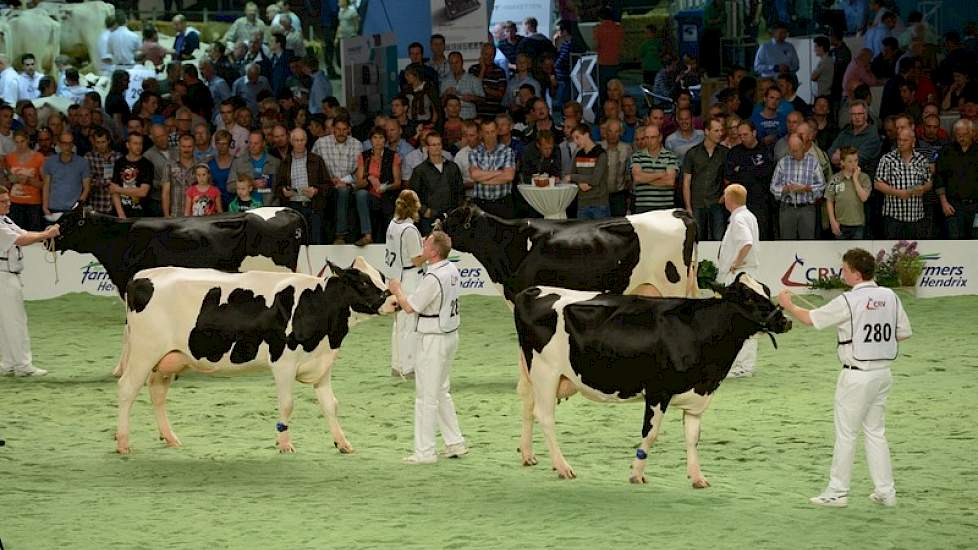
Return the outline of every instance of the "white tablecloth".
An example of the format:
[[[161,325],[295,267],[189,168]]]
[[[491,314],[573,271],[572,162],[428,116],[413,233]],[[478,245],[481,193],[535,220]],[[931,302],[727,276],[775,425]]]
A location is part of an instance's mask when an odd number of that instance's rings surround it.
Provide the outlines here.
[[[547,219],[566,219],[566,209],[577,195],[578,187],[572,184],[557,184],[549,187],[538,187],[534,185],[519,185],[518,188],[520,192],[530,205]]]

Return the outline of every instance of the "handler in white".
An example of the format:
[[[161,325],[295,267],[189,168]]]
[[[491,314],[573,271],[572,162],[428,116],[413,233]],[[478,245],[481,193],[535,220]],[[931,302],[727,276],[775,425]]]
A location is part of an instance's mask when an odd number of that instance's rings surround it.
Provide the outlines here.
[[[44,376],[48,371],[33,366],[26,312],[23,301],[23,286],[19,275],[23,269],[21,247],[59,235],[59,225],[51,225],[44,232],[32,232],[21,229],[7,216],[11,203],[9,191],[6,187],[0,185],[0,349],[2,349],[2,363],[0,363],[0,375],[31,376]]]
[[[435,231],[423,242],[423,253],[429,267],[416,292],[409,297],[403,293],[400,282],[396,279],[390,280],[389,287],[401,307],[409,313],[418,313],[418,348],[415,380],[416,384],[414,453],[402,459],[406,464],[434,464],[437,459],[435,450],[436,422],[440,429],[445,445],[444,456],[456,458],[467,453],[450,392],[449,372],[458,346],[460,276],[456,267],[446,259],[452,247],[451,240],[445,232]]]
[[[411,294],[417,289],[424,260],[420,231],[415,225],[420,207],[419,198],[413,190],[403,190],[396,200],[394,217],[387,228],[384,267],[384,273],[388,280],[399,280],[404,294]],[[415,370],[417,337],[415,330],[418,322],[416,315],[401,309],[396,313],[391,338],[391,376],[412,376]]]
[[[820,308],[809,310],[791,304],[791,292],[784,290],[778,295],[781,306],[803,323],[819,329],[831,326],[838,326],[838,358],[844,365],[837,382],[835,397],[835,443],[828,487],[819,495],[810,499],[813,504],[831,507],[843,507],[847,505],[856,441],[860,427],[864,431],[867,465],[876,490],[868,497],[875,503],[890,507],[897,503],[888,445],[885,436],[885,403],[892,384],[890,365],[898,354],[898,342],[909,338],[912,334],[909,320],[897,295],[891,289],[879,287],[872,281],[875,271],[875,259],[869,252],[857,248],[848,250],[843,257],[842,277],[853,288]]]
[[[739,184],[731,184],[725,188],[723,198],[725,207],[731,214],[718,255],[718,277],[722,283],[728,285],[732,283],[738,274],[743,273],[758,279],[760,241],[758,225],[755,215],[746,208],[747,194],[746,188]],[[757,357],[758,339],[756,335],[745,341],[727,376],[735,378],[752,376]]]

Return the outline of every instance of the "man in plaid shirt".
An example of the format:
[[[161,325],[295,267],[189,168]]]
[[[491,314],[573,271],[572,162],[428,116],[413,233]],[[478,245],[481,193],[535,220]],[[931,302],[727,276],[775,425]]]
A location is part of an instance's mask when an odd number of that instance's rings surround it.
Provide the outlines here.
[[[121,157],[121,154],[111,149],[108,131],[102,128],[97,128],[92,131],[93,145],[93,150],[85,154],[84,158],[89,164],[92,184],[91,193],[88,199],[88,205],[98,212],[113,215],[114,213],[109,189],[116,160]]]
[[[789,155],[778,161],[771,183],[770,189],[776,200],[780,203],[779,216],[780,238],[784,240],[808,240],[816,238],[816,200],[821,198],[826,184],[820,165],[815,155],[806,153],[804,141],[796,134],[792,134],[788,140]]]
[[[358,140],[350,136],[350,121],[345,115],[336,117],[333,123],[333,134],[319,138],[313,147],[312,152],[322,158],[332,181],[327,186],[337,189],[337,194],[335,218],[336,238],[334,244],[345,244],[348,227],[347,213],[351,190],[355,184],[358,163],[361,157],[362,145]],[[330,220],[326,217],[327,236],[329,231]]]
[[[469,153],[470,175],[475,183],[473,197],[476,204],[485,211],[505,219],[513,219],[515,215],[511,184],[515,175],[515,154],[512,148],[499,142],[497,136],[497,126],[494,119],[485,119],[480,126],[482,143]]]
[[[882,156],[876,175],[875,189],[884,194],[883,217],[885,239],[922,239],[922,221],[924,217],[923,195],[931,189],[932,185],[928,158],[914,150],[915,138],[914,131],[906,128],[898,133],[896,150]]]

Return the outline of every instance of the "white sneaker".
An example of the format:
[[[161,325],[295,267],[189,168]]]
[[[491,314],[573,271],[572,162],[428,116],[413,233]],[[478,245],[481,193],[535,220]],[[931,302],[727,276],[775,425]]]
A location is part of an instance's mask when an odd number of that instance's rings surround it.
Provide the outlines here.
[[[745,378],[753,376],[753,371],[745,369],[741,367],[732,367],[728,373],[727,378]]]
[[[839,508],[848,506],[848,496],[832,496],[823,494],[809,499],[811,503],[817,505],[825,507],[834,507]]]
[[[13,372],[16,377],[40,377],[45,375],[49,372],[46,370],[34,367],[30,367],[30,368],[22,370],[17,370]]]
[[[0,376],[14,376],[15,372],[13,368],[11,367],[3,367],[1,368],[0,369]]]
[[[468,450],[464,444],[465,443],[457,443],[459,444],[448,445],[442,450],[441,456],[452,459],[459,458],[467,454]]]
[[[412,465],[431,464],[435,464],[437,461],[437,456],[425,457],[418,456],[417,454],[412,454],[407,456],[402,459],[402,463]]]
[[[887,507],[892,507],[896,505],[896,499],[895,495],[885,497],[874,492],[867,497],[873,502],[880,505]]]

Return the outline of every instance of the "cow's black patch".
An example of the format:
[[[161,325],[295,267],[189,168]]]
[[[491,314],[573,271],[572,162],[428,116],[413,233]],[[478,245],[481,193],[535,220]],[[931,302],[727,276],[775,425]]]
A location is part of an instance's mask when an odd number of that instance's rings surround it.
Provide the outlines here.
[[[681,277],[674,263],[670,260],[666,262],[665,271],[665,275],[668,281],[674,284],[680,282]]]
[[[296,271],[300,246],[306,243],[306,222],[298,212],[286,207],[267,220],[255,214],[239,213],[187,218],[141,218],[125,220],[77,209],[65,214],[59,221],[61,235],[56,239],[57,249],[95,254],[122,296],[125,291],[127,283],[139,270],[163,266],[198,268],[212,268],[230,272],[236,272],[247,256],[261,256],[269,258],[276,264]]]
[[[537,287],[530,287],[517,295],[514,300],[514,315],[520,347],[525,358],[528,370],[532,367],[532,351],[541,352],[556,332],[557,314],[554,308],[554,303],[561,297],[556,294],[551,294],[540,298],[541,290]],[[515,314],[516,310],[520,314]]]
[[[138,278],[131,281],[128,285],[126,293],[126,298],[128,309],[137,313],[141,312],[145,309],[153,295],[154,291],[154,286],[152,281],[147,278]]]
[[[340,282],[337,277],[330,277],[324,284],[312,289],[306,289],[301,293],[293,316],[292,331],[288,337],[287,344],[292,351],[301,346],[305,352],[313,351],[328,335],[331,349],[337,349],[348,332],[349,305],[341,297]]]
[[[218,286],[209,290],[203,299],[196,323],[189,336],[189,350],[196,359],[205,358],[213,363],[219,361],[228,351],[232,351],[230,359],[233,364],[240,364],[256,359],[261,342],[268,342],[270,361],[275,362],[283,353],[286,341],[286,331],[295,299],[295,287],[289,286],[276,293],[272,305],[267,307],[265,296],[255,294],[252,290],[238,288],[231,291],[225,304],[221,304],[222,290]]]
[[[683,259],[688,274],[692,263],[692,259],[698,239],[698,227],[693,217],[685,209],[677,209],[673,211],[673,215],[684,223],[686,231],[683,248]]]

